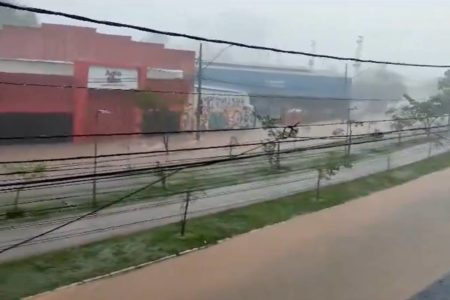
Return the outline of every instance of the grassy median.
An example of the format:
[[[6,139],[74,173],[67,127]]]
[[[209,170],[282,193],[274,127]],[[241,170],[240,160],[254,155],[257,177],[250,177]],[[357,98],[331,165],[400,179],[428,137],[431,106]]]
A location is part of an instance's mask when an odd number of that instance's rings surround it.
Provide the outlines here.
[[[214,244],[219,240],[282,221],[289,219],[295,216],[316,211],[344,203],[350,200],[415,179],[423,175],[446,168],[450,166],[450,153],[446,153],[422,161],[389,171],[369,176],[345,183],[324,187],[321,192],[321,201],[314,201],[314,192],[306,192],[268,202],[255,204],[245,207],[203,217],[196,218],[189,221],[186,236],[182,238],[179,233],[180,229],[178,224],[164,226],[124,237],[120,237],[79,247],[25,259],[0,265],[0,299],[16,299],[48,290],[84,279],[100,275],[134,265],[154,260],[207,244]]]

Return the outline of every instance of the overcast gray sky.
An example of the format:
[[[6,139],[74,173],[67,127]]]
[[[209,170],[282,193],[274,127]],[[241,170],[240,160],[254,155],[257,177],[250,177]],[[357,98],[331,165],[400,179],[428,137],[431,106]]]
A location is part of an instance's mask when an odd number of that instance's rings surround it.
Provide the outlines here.
[[[318,53],[351,56],[355,53],[357,35],[363,35],[365,39],[363,58],[436,64],[450,64],[450,1],[428,0],[403,1],[399,0],[260,0],[129,0],[125,1],[121,0],[21,0],[24,4],[85,15],[96,18],[113,20],[146,26],[159,29],[189,33],[203,36],[221,38],[270,46],[309,51],[311,40],[316,40]],[[303,66],[307,64],[308,58],[279,55],[258,54],[253,57],[266,58],[269,62]],[[409,68],[391,68],[407,76],[420,79],[440,76],[444,70]],[[98,31],[131,35],[136,39],[142,38],[145,34],[137,31],[100,27]],[[73,21],[41,15],[40,20],[44,22],[79,24]],[[343,64],[327,61],[317,61],[318,66],[323,68],[333,66],[339,71],[343,70]],[[253,52],[230,50],[234,56],[242,53],[242,57],[252,57]],[[172,39],[170,45],[193,45],[178,39]],[[211,48],[209,52],[215,52],[224,46],[217,48]]]

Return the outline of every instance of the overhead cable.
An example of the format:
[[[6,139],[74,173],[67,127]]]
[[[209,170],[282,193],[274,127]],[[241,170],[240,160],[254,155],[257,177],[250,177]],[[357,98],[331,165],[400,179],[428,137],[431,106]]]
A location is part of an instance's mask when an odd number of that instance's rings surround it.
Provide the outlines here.
[[[318,54],[302,51],[281,49],[277,48],[250,44],[213,38],[208,38],[190,34],[167,31],[160,30],[142,26],[106,20],[102,20],[74,14],[51,10],[14,4],[0,1],[0,7],[10,8],[15,10],[26,11],[39,14],[58,16],[75,20],[108,26],[122,28],[127,28],[150,33],[154,33],[168,36],[185,38],[198,41],[220,44],[225,44],[243,48],[267,51],[289,54],[308,56],[309,57],[323,58],[342,61],[350,61],[364,63],[368,63],[388,65],[419,67],[438,68],[450,68],[450,65],[446,64],[433,64],[417,63],[401,62],[356,58],[322,54]]]

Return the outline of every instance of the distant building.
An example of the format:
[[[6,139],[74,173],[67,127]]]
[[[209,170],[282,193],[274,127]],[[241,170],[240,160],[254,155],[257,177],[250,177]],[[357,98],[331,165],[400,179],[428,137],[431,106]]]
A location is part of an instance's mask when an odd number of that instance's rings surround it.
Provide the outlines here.
[[[195,72],[195,52],[167,49],[163,45],[131,41],[130,37],[96,33],[94,28],[44,24],[39,27],[16,27],[6,26],[0,30],[0,136],[71,135],[78,135],[98,133],[115,133],[170,130],[179,129],[183,112],[194,84],[193,80]],[[143,111],[136,100],[137,95],[146,95],[136,90],[152,90],[151,97],[164,101],[168,109]],[[98,110],[107,110],[110,114],[101,116],[96,120]]]
[[[227,129],[250,128],[255,126],[255,117],[254,108],[247,93],[242,91],[212,86],[213,85],[202,85],[202,103],[201,124],[200,128],[209,130],[220,129]],[[196,100],[195,94],[192,103],[196,103],[192,107],[196,107],[197,98]],[[195,117],[195,111],[192,115]]]
[[[263,116],[268,116],[282,120],[290,119],[284,116],[288,111],[301,110],[303,115],[302,119],[308,122],[329,119],[346,118],[349,102],[344,100],[351,97],[351,80],[344,77],[311,71],[307,69],[254,65],[244,65],[221,63],[211,63],[203,72],[202,81],[203,85],[213,85],[218,87],[239,90],[248,94],[257,114]]]

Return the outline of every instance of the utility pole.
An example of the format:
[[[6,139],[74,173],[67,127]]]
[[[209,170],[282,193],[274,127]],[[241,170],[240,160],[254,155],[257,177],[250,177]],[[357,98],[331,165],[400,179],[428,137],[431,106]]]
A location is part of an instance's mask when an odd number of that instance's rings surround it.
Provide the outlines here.
[[[196,122],[196,140],[199,141],[200,139],[200,132],[201,128],[200,124],[203,107],[202,98],[202,72],[203,68],[202,61],[202,43],[200,43],[199,53],[198,60],[197,81],[197,94],[198,96],[197,101]]]
[[[101,114],[111,114],[111,112],[107,110],[101,109],[100,109],[95,112],[95,125],[94,146],[94,161],[93,172],[92,193],[92,204],[95,208],[97,205],[97,177],[96,179],[97,173],[97,166],[98,146],[98,139],[96,135],[98,134],[98,127],[99,119]]]
[[[349,106],[347,113],[348,114],[347,117],[348,118],[347,123],[347,155],[349,156],[351,153],[352,135],[352,125],[353,121],[351,119],[351,111],[357,109],[357,107],[353,107]]]
[[[96,180],[97,172],[97,163],[98,147],[98,143],[97,136],[94,136],[94,160],[93,173],[92,192],[92,203],[93,207],[96,207],[97,205],[97,178]],[[98,112],[96,112],[96,126],[97,128],[98,118]]]
[[[183,218],[181,224],[181,236],[184,236],[185,234],[187,219],[187,214],[188,212],[191,195],[191,192],[189,191],[187,191],[186,195],[186,199],[185,201]]]
[[[166,155],[170,154],[169,153],[169,135],[165,134],[163,134],[162,139],[163,137],[163,142],[165,149]]]

